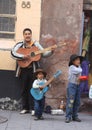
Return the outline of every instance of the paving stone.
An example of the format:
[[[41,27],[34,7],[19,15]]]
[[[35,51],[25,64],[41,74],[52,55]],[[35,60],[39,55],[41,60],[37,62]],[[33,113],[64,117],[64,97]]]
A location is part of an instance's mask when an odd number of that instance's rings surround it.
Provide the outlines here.
[[[8,121],[5,123],[0,124],[0,130],[62,130],[60,129],[67,130],[91,130],[92,128],[92,115],[88,113],[79,113],[79,116],[82,121],[83,122],[77,123],[79,122],[73,122],[73,121],[70,123],[65,123],[65,115],[54,115],[44,114],[44,116],[45,120],[41,120],[37,121],[34,120],[34,116],[31,116],[31,114],[26,114],[20,115],[19,112],[13,111],[7,111],[3,110],[5,111],[0,111],[0,115],[8,117]]]

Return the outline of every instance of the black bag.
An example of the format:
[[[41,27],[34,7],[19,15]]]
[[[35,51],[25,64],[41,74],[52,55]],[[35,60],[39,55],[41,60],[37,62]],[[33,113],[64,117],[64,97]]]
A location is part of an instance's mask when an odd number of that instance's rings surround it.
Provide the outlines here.
[[[45,107],[45,111],[44,112],[48,114],[51,114],[51,109],[52,109],[50,105],[49,105]]]

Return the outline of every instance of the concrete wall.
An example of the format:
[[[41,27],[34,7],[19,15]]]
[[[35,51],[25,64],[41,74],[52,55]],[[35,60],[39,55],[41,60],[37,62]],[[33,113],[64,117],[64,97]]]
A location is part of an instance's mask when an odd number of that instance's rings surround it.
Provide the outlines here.
[[[82,21],[82,20],[83,0],[42,0],[41,16],[41,42],[45,48],[46,47],[55,44],[59,45],[61,41],[65,42],[68,44],[64,47],[56,49],[54,54],[50,57],[47,59],[43,59],[42,64],[45,69],[48,73],[49,77],[56,72],[56,70],[62,69],[62,74],[58,79],[53,82],[52,87],[47,94],[47,104],[52,105],[52,107],[59,107],[60,102],[63,97],[65,97],[66,93],[67,80],[68,70],[68,66],[69,58],[72,53],[79,53],[80,42]]]

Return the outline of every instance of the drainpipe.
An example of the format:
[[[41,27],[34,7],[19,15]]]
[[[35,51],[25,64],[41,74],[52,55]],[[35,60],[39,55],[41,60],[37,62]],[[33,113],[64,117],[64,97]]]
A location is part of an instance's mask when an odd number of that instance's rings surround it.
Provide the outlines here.
[[[79,54],[80,56],[82,52],[82,48],[83,38],[83,34],[84,22],[84,12],[82,13],[82,17],[81,30],[80,41]]]

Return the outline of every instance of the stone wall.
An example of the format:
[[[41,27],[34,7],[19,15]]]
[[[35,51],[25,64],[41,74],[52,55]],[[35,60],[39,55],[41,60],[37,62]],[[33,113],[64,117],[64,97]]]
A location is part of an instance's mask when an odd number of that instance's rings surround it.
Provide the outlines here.
[[[22,107],[21,103],[21,99],[19,100],[12,99],[9,97],[5,97],[7,98],[0,98],[0,109],[5,110],[20,110]]]
[[[55,44],[60,45],[60,41],[65,42],[68,44],[65,46],[57,48],[52,56],[41,61],[42,63],[43,68],[48,72],[48,78],[56,72],[56,70],[62,70],[62,75],[52,83],[52,86],[46,96],[48,98],[46,98],[47,100],[46,105],[50,105],[54,108],[58,108],[60,104],[61,99],[64,98],[64,99],[66,98],[66,94],[67,78],[68,66],[69,58],[72,53],[79,53],[80,41],[82,14],[83,4],[83,0],[42,0],[42,5],[41,24],[41,31],[40,40],[44,47],[47,47]]]

